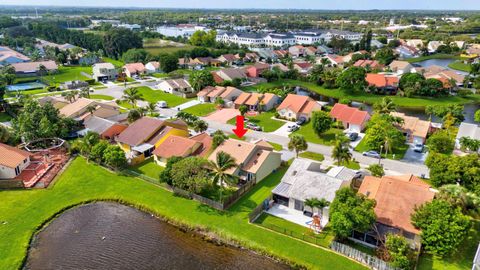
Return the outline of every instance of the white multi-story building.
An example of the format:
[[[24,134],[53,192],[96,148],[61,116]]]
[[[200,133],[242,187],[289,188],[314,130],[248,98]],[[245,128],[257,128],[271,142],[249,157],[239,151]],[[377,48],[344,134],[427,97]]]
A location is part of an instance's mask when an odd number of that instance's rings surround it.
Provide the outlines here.
[[[196,31],[203,31],[207,32],[211,30],[207,28],[207,27],[194,25],[190,25],[184,24],[185,25],[169,26],[161,26],[157,27],[156,31],[161,34],[165,36],[174,37],[178,37],[178,36],[190,38]]]
[[[120,25],[116,25],[116,27],[121,28],[123,28],[128,29],[132,31],[140,31],[141,29],[141,25],[137,24],[118,24]]]

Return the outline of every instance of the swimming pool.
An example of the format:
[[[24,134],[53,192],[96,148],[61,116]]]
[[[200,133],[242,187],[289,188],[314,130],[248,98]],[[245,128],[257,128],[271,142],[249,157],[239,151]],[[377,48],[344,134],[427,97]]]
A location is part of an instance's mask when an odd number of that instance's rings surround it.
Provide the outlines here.
[[[44,88],[47,85],[39,82],[29,82],[27,83],[21,83],[12,85],[8,85],[6,88],[7,91],[22,91],[36,89]]]

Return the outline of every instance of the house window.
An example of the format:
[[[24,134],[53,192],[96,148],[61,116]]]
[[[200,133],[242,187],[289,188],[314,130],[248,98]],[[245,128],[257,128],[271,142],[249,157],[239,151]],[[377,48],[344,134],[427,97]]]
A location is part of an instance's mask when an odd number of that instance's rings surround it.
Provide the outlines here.
[[[295,200],[294,207],[295,210],[302,211],[302,213],[304,209],[304,205],[303,201],[297,200]]]
[[[18,166],[15,168],[15,175],[19,175],[20,174],[20,170]]]

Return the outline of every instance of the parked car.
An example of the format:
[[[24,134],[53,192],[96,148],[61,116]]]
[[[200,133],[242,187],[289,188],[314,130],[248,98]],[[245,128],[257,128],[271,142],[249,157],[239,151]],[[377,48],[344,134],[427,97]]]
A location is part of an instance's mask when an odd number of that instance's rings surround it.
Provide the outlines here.
[[[347,134],[347,135],[350,140],[351,142],[352,140],[352,142],[357,140],[358,136],[358,133],[354,132],[350,133]]]
[[[307,119],[304,117],[300,117],[296,122],[297,125],[303,125],[306,121]]]
[[[299,129],[300,127],[298,125],[294,124],[295,125],[291,125],[287,127],[288,132],[293,132]]]
[[[259,126],[255,124],[251,123],[247,123],[246,126],[249,129],[257,131],[262,131],[262,128]]]
[[[413,151],[418,153],[422,153],[424,149],[424,145],[422,144],[415,144],[413,148]]]
[[[161,108],[168,108],[167,102],[165,101],[158,101],[157,104],[158,107]]]
[[[375,151],[365,151],[367,152],[363,152],[362,155],[365,156],[376,158],[380,159],[381,157],[379,153]]]

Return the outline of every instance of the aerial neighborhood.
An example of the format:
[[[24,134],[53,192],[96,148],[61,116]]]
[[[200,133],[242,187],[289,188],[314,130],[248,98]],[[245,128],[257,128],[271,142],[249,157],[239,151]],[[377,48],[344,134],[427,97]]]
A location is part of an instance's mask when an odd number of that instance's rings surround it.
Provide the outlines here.
[[[367,13],[282,11],[182,11],[89,9],[76,17],[65,9],[40,8],[18,12],[11,6],[0,11],[0,240],[0,269],[18,269],[30,265],[30,240],[66,208],[97,201],[119,202],[163,218],[180,227],[200,232],[223,243],[231,243],[276,259],[275,263],[302,269],[480,269],[480,23],[477,13],[420,12],[384,13],[375,10]]]

